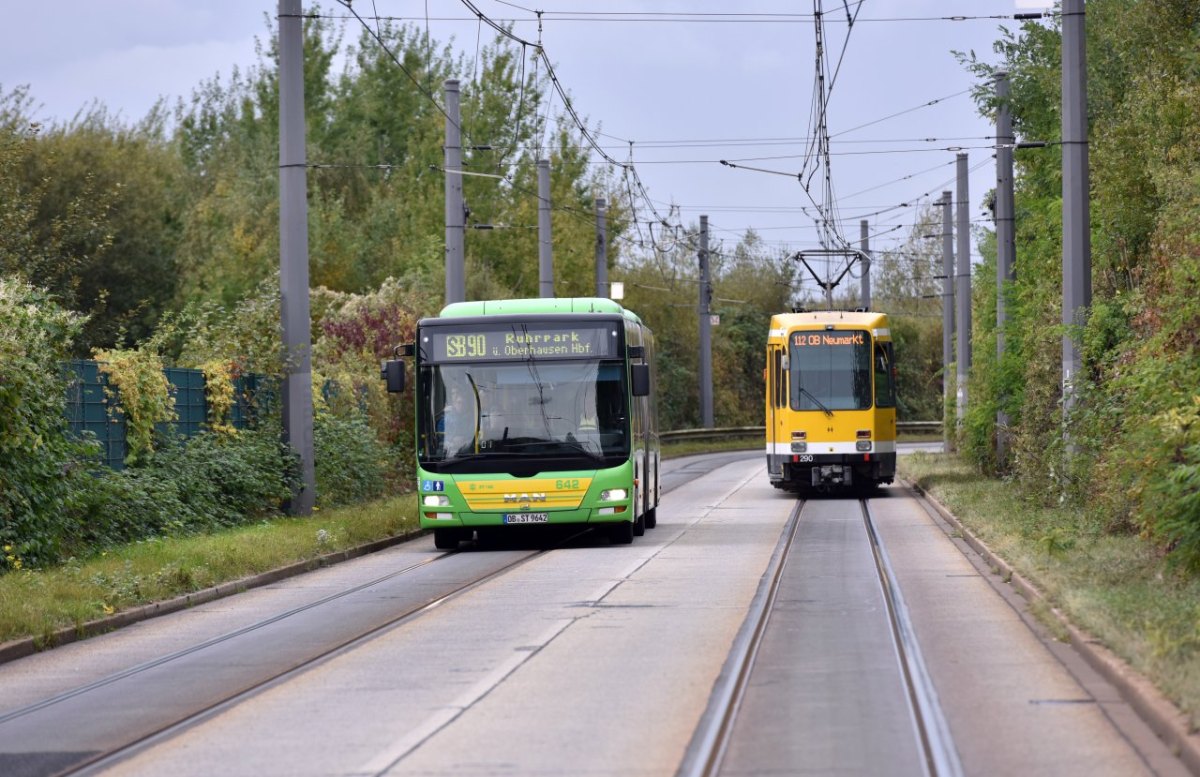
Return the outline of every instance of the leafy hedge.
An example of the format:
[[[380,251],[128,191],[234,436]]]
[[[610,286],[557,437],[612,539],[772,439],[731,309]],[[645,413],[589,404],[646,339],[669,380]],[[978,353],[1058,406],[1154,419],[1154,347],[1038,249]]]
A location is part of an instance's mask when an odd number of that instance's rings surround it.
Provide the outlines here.
[[[71,442],[67,436],[65,377],[59,368],[82,324],[82,317],[64,310],[47,294],[20,280],[0,276],[0,463],[0,543],[4,550],[0,568],[45,562],[58,557],[61,537],[57,524],[69,506],[82,479],[75,462],[88,453],[87,447]]]
[[[170,323],[160,330],[160,337],[122,352],[110,379],[145,431],[126,469],[116,473],[100,464],[97,444],[69,439],[65,410],[68,377],[62,369],[83,319],[62,309],[51,296],[22,281],[0,277],[0,461],[0,570],[49,565],[68,557],[87,555],[110,545],[158,536],[206,532],[277,515],[295,487],[298,470],[293,453],[282,444],[279,421],[267,408],[260,428],[237,431],[213,417],[210,430],[187,440],[156,434],[153,424],[172,412],[168,384],[161,377],[163,344],[176,334]],[[331,335],[319,337],[320,368],[315,376],[319,386],[334,374],[339,381],[331,392],[317,392],[314,437],[319,505],[329,506],[378,497],[410,467],[410,417],[396,411],[402,401],[383,392],[378,380],[378,355],[410,332],[415,313],[394,298],[397,288],[387,285],[374,296],[336,295],[323,301]],[[212,363],[272,367],[271,323],[278,320],[278,294],[269,286],[228,313],[210,310],[192,318],[190,351]]]
[[[249,522],[277,513],[282,502],[289,497],[295,477],[291,454],[282,446],[277,425],[230,435],[207,432],[191,439],[170,442],[143,465],[116,472],[103,468],[78,489],[61,528],[66,537],[65,549],[82,554],[94,548],[167,534],[196,533]]]
[[[968,423],[963,446],[980,466],[1009,476],[1031,500],[1087,506],[1096,531],[1141,533],[1179,570],[1200,571],[1200,304],[1200,65],[1200,6],[1192,0],[1089,0],[1087,30],[1091,181],[1093,303],[1086,324],[1070,334],[1079,338],[1085,368],[1077,378],[1078,405],[1066,415],[1062,408],[1061,325],[1061,150],[1053,147],[1017,154],[1017,281],[1003,292],[1009,304],[1005,359],[985,358],[974,364],[970,397],[976,403]],[[1054,138],[1060,130],[1060,31],[1055,24],[1029,24],[995,44],[1001,62],[995,67],[968,58],[968,64],[986,85],[995,69],[1011,74],[1014,127],[1020,138]],[[976,354],[994,353],[995,330],[986,325],[996,307],[995,264],[983,265],[975,291]],[[1012,421],[1008,457],[997,457],[993,448],[995,410],[1004,410]],[[991,98],[983,94],[984,112],[992,111]]]

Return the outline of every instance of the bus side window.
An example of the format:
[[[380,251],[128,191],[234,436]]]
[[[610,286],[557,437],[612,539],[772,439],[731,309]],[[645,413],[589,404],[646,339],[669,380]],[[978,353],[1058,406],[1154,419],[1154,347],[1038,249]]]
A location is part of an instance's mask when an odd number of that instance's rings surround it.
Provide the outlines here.
[[[891,343],[877,343],[875,347],[875,403],[877,407],[894,407],[896,401],[895,394],[893,352],[893,347]]]

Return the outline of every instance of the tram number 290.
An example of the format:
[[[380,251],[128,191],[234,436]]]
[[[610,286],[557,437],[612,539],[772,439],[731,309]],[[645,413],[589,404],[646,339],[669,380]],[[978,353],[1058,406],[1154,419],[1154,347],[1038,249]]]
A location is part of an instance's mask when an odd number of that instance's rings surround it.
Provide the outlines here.
[[[800,463],[812,463],[814,459],[812,454],[802,454],[797,456],[797,461]]]

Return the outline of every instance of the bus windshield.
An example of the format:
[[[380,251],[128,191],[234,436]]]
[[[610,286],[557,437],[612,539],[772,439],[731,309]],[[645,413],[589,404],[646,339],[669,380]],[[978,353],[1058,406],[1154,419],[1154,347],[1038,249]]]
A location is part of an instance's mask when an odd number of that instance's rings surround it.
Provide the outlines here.
[[[486,457],[501,460],[528,457],[576,458],[580,466],[595,466],[608,457],[630,455],[623,362],[616,360],[548,360],[528,359],[517,362],[427,364],[421,368],[420,384],[419,456],[422,464],[449,464]]]
[[[830,331],[795,331],[790,335],[789,364],[790,401],[792,409],[825,411],[869,409],[872,405],[871,382],[871,337],[864,331],[834,330]]]

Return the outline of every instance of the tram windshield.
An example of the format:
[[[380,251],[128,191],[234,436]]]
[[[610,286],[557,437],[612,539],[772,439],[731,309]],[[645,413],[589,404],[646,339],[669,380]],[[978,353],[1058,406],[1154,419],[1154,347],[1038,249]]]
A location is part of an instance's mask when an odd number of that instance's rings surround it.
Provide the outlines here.
[[[531,457],[574,458],[578,467],[595,466],[610,457],[629,457],[629,442],[622,360],[551,360],[527,359],[517,362],[500,362],[436,364],[422,366],[420,395],[419,454],[422,464],[450,465],[489,457],[500,461]]]
[[[869,409],[872,405],[871,378],[871,336],[865,331],[832,330],[828,331],[794,331],[790,335],[789,362],[790,405],[792,409],[825,411]]]

